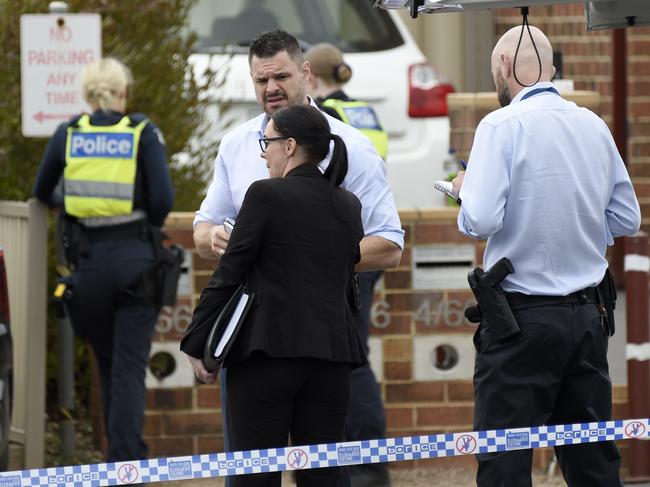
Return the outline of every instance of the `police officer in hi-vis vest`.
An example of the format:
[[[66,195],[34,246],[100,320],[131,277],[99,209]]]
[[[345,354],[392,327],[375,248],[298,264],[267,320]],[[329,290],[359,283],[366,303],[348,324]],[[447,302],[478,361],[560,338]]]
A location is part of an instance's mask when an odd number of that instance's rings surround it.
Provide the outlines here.
[[[353,100],[345,94],[341,87],[352,77],[352,69],[344,62],[341,51],[335,46],[327,43],[320,43],[313,46],[305,52],[305,60],[310,63],[311,73],[309,80],[308,92],[314,99],[322,111],[356,128],[370,139],[382,159],[386,160],[388,149],[388,135],[381,125],[373,108],[365,102]],[[379,387],[371,368],[367,365],[353,370],[351,376],[351,394],[346,435],[346,439],[352,441],[381,438],[385,437],[385,416]],[[360,302],[361,307],[356,320],[356,328],[368,354],[368,347],[370,312],[375,285],[381,275],[381,271],[371,271],[358,273]],[[390,487],[390,479],[386,464],[349,466],[352,487]]]
[[[58,127],[47,148],[32,191],[38,199],[52,206],[63,206],[65,225],[63,244],[73,273],[69,279],[70,295],[67,301],[67,308],[76,333],[86,338],[94,351],[101,376],[105,424],[108,440],[108,462],[147,458],[147,447],[142,438],[145,402],[145,373],[159,307],[149,299],[140,283],[146,271],[155,267],[157,254],[152,241],[153,229],[160,228],[173,204],[174,194],[166,159],[164,141],[159,129],[142,114],[125,115],[128,90],[133,78],[127,67],[113,58],[104,58],[87,65],[82,72],[83,96],[94,112],[76,117]],[[55,189],[62,175],[63,203]]]
[[[341,51],[334,45],[326,43],[321,43],[313,46],[305,52],[305,59],[310,62],[311,73],[308,91],[322,111],[358,129],[372,141],[379,155],[385,160],[388,152],[388,134],[383,128],[374,110],[368,103],[351,99],[343,90],[343,85],[351,79],[352,73],[351,67],[344,62]]]

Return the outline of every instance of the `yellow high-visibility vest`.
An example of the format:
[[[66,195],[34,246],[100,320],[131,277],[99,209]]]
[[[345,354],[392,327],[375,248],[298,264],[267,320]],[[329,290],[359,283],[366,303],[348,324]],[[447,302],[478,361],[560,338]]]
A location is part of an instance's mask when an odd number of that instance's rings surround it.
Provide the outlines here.
[[[66,165],[64,171],[64,201],[66,214],[80,218],[107,217],[132,214],[139,142],[141,134],[148,120],[144,120],[133,127],[129,116],[124,116],[117,124],[110,126],[94,126],[90,124],[90,117],[84,113],[76,123],[67,128]]]
[[[335,110],[338,114],[342,121],[356,128],[370,139],[382,159],[386,159],[388,148],[388,135],[381,125],[374,110],[368,103],[360,101],[347,101],[331,98],[324,101],[321,105]]]

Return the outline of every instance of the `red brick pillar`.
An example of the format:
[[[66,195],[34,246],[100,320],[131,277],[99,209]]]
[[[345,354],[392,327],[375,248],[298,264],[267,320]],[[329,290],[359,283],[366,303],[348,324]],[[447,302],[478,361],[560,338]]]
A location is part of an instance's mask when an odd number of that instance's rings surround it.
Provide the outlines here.
[[[639,232],[633,236],[625,237],[625,280],[627,315],[627,346],[626,353],[628,372],[628,409],[630,418],[646,418],[650,413],[650,339],[649,306],[649,282],[650,260],[648,256],[648,235],[644,232]],[[628,446],[629,481],[650,481],[650,441],[632,440]]]

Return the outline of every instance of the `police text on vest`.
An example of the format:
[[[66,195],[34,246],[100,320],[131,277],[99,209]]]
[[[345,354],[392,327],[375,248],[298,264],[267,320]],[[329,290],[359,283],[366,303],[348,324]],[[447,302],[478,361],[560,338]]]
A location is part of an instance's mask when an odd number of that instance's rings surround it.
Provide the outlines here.
[[[131,158],[133,153],[134,139],[133,134],[127,133],[108,133],[104,132],[82,133],[76,133],[72,134],[70,155],[74,157],[113,158]]]

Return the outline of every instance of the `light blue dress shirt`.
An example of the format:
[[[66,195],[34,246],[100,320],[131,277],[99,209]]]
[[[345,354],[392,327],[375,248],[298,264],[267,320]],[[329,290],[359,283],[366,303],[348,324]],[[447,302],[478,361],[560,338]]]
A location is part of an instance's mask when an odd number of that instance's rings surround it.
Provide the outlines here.
[[[608,264],[605,255],[607,246],[613,244],[613,238],[636,233],[640,225],[640,209],[631,181],[607,125],[592,112],[564,99],[555,92],[545,91],[526,98],[527,93],[538,88],[549,88],[553,84],[546,82],[522,90],[509,105],[486,115],[477,128],[460,196],[462,203],[458,218],[459,230],[472,238],[488,238],[483,265],[487,269],[502,257],[508,257],[516,270],[501,283],[505,291],[537,295],[565,295],[584,288],[597,285],[602,279]]]
[[[223,137],[215,164],[214,176],[205,198],[195,216],[194,225],[200,222],[208,222],[214,224],[222,224],[226,217],[235,219],[249,186],[255,181],[269,177],[266,161],[260,156],[259,138],[263,137],[263,132],[269,119],[264,113],[237,127]],[[379,236],[395,243],[402,249],[404,245],[404,236],[392,193],[387,180],[385,163],[378,155],[370,140],[356,129],[324,113],[330,125],[332,133],[339,135],[345,142],[348,153],[348,172],[341,186],[356,195],[362,203],[362,222],[366,236]],[[331,152],[321,164],[321,169],[325,170],[330,159]],[[316,106],[310,98],[312,106]]]

